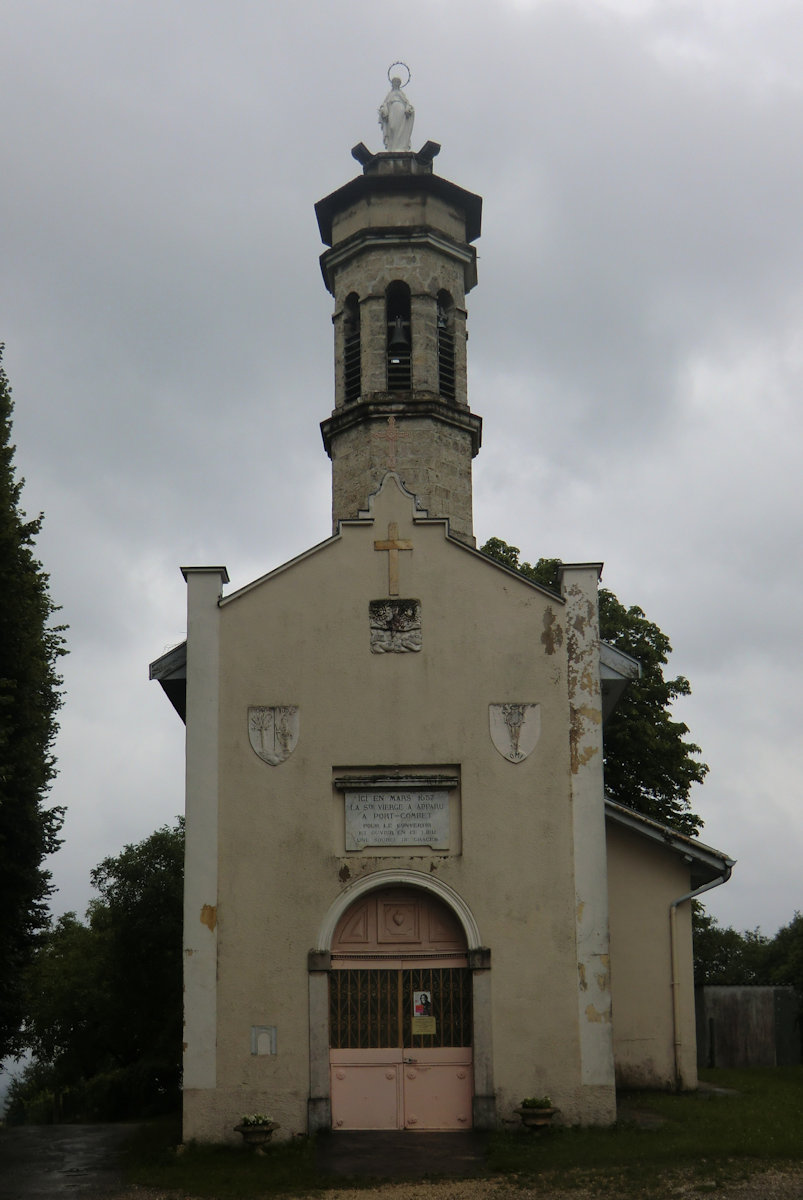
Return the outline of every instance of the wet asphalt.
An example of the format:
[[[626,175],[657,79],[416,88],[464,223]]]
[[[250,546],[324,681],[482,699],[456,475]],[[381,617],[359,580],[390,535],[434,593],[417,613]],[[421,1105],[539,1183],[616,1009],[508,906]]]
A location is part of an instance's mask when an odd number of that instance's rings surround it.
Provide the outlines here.
[[[0,1200],[101,1200],[121,1188],[120,1151],[136,1126],[121,1124],[21,1126],[0,1130]],[[442,1176],[472,1176],[483,1173],[485,1160],[485,1137],[470,1133],[338,1133],[320,1137],[317,1146],[318,1168],[334,1176],[367,1176],[379,1179],[424,1178]]]
[[[483,1134],[472,1132],[417,1132],[340,1131],[319,1136],[316,1147],[318,1167],[328,1174],[343,1176],[365,1176],[380,1179],[422,1179],[439,1176],[474,1176],[484,1171],[487,1139]]]
[[[0,1130],[0,1200],[85,1200],[105,1195],[120,1185],[119,1153],[135,1126],[123,1124],[86,1125],[51,1125],[14,1127]]]

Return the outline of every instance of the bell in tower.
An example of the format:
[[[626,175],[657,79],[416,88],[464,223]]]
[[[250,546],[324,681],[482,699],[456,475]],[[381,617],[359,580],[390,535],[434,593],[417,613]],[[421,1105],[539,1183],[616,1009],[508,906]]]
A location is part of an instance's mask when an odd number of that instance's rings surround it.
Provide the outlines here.
[[[474,546],[472,507],[472,461],[481,443],[481,419],[470,411],[467,400],[465,295],[476,283],[476,251],[472,243],[480,236],[482,199],[433,173],[433,162],[440,145],[429,140],[417,153],[410,149],[413,110],[401,88],[401,77],[392,75],[391,90],[379,110],[385,150],[372,154],[362,142],[351,151],[364,172],[315,205],[322,241],[329,247],[320,258],[324,282],[334,298],[335,368],[335,409],[321,427],[325,447],[332,461],[333,522],[356,517],[389,470],[395,471],[431,517],[449,518],[451,534]]]

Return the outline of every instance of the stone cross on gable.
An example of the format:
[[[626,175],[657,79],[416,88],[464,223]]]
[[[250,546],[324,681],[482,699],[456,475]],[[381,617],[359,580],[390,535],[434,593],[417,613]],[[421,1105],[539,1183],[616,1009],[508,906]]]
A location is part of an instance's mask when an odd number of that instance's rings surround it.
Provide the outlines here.
[[[392,470],[396,471],[396,450],[398,441],[406,441],[409,435],[397,427],[396,416],[390,415],[387,420],[388,428],[387,432],[378,432],[373,434],[373,438],[380,441],[386,441],[388,444],[388,467]]]
[[[388,552],[388,594],[392,596],[399,596],[399,551],[413,551],[413,543],[409,540],[398,540],[398,523],[389,521],[387,540],[374,540],[374,550]]]

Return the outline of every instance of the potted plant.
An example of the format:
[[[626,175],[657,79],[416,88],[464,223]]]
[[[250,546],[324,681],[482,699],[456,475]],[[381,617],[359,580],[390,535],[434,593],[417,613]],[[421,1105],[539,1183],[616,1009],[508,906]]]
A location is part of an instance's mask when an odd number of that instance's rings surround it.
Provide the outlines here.
[[[245,1144],[255,1148],[259,1151],[261,1147],[270,1141],[273,1131],[280,1127],[268,1114],[260,1113],[254,1113],[241,1116],[239,1124],[234,1129],[241,1134]]]
[[[560,1110],[552,1105],[551,1099],[548,1095],[523,1098],[519,1106],[514,1111],[519,1115],[524,1126],[529,1129],[539,1130],[549,1125],[554,1117]]]

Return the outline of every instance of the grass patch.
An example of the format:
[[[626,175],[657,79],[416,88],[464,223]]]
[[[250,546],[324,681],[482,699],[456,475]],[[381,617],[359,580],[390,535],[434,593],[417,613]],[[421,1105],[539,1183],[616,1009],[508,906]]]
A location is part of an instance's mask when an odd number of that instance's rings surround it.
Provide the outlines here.
[[[637,1187],[639,1195],[668,1195],[672,1175],[696,1176],[696,1188],[701,1195],[728,1181],[774,1166],[803,1163],[803,1067],[701,1072],[701,1079],[715,1087],[733,1089],[736,1094],[631,1092],[619,1096],[622,1109],[649,1114],[664,1123],[645,1127],[625,1120],[612,1129],[555,1129],[536,1137],[518,1132],[493,1136],[488,1161],[492,1170],[515,1175],[524,1183],[537,1179],[564,1187],[595,1186],[603,1193],[625,1194]]]
[[[189,1145],[176,1152],[180,1137],[180,1119],[172,1118],[148,1123],[140,1128],[127,1147],[124,1163],[125,1182],[177,1194],[221,1200],[250,1200],[275,1196],[305,1195],[332,1184],[330,1178],[321,1174],[316,1167],[314,1141],[309,1139],[269,1145],[262,1156],[241,1146]]]
[[[627,1092],[620,1099],[623,1110],[647,1114],[663,1123],[656,1126],[623,1121],[612,1129],[551,1129],[537,1136],[523,1131],[494,1134],[489,1141],[488,1170],[507,1175],[514,1184],[567,1189],[585,1187],[599,1196],[668,1197],[689,1183],[701,1197],[726,1183],[768,1168],[803,1164],[803,1067],[701,1072],[701,1079],[716,1087],[733,1089],[736,1095],[703,1093],[676,1095],[652,1092]],[[322,1189],[368,1184],[369,1180],[347,1180],[322,1174],[317,1167],[313,1139],[270,1145],[263,1157],[229,1146],[190,1146],[176,1155],[179,1127],[175,1120],[159,1120],[142,1127],[127,1151],[126,1174],[128,1182],[178,1195],[221,1200],[254,1200],[277,1196],[307,1195]]]

